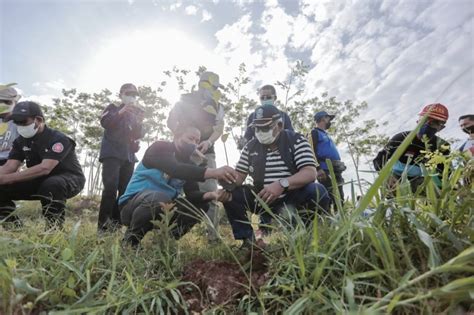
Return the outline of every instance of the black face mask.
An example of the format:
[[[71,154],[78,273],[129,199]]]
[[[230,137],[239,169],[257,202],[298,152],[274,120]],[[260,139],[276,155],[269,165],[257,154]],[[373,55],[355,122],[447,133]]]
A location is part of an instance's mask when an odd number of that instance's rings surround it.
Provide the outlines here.
[[[468,134],[473,134],[474,132],[474,125],[472,125],[467,127],[466,127],[462,129],[463,131],[464,132]]]
[[[421,128],[418,134],[419,134],[420,137],[424,137],[422,136],[425,135],[430,139],[434,137],[438,130],[437,129],[432,127],[427,124],[424,124]]]
[[[330,128],[332,124],[330,120],[328,123],[327,121],[326,128],[329,129]]]

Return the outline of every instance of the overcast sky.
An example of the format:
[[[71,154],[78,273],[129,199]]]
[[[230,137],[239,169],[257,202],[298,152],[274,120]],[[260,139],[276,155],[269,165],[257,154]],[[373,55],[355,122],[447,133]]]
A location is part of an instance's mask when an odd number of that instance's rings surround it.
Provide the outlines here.
[[[416,115],[422,106],[436,101],[446,104],[451,112],[448,127],[440,134],[445,137],[466,137],[457,127],[457,118],[462,114],[474,112],[474,0],[443,0],[435,1],[413,0],[317,0],[253,1],[249,0],[175,1],[141,0],[85,1],[0,0],[0,82],[17,82],[26,96],[46,102],[64,87],[76,87],[83,90],[96,91],[106,87],[116,92],[122,83],[130,81],[139,84],[158,85],[163,72],[174,65],[195,70],[200,64],[220,74],[224,84],[234,76],[240,63],[246,62],[252,81],[252,94],[259,85],[285,79],[292,64],[299,58],[311,66],[306,83],[308,96],[325,91],[342,100],[368,101],[370,109],[364,117],[389,120],[388,134],[412,128],[416,121]],[[178,97],[177,91],[167,91],[172,101]],[[238,157],[233,153],[232,162]]]

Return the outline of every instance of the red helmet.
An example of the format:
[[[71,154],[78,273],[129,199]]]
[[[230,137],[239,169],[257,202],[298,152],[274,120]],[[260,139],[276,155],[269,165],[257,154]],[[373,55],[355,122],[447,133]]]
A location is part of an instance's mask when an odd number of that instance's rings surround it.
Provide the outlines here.
[[[428,114],[426,115],[430,118],[446,122],[448,120],[449,114],[447,107],[445,105],[438,103],[434,104],[425,105],[419,114],[420,116],[424,116],[427,112]]]

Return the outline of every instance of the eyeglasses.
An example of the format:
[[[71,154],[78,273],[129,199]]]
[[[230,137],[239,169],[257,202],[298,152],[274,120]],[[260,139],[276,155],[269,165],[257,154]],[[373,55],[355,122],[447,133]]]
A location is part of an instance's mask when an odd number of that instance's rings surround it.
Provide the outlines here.
[[[272,95],[261,95],[260,98],[261,101],[268,100],[272,100],[274,96]]]

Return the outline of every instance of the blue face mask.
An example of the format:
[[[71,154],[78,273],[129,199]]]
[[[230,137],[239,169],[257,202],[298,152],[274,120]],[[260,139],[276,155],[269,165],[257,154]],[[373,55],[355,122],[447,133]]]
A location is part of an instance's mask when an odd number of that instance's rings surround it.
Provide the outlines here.
[[[262,106],[269,105],[274,105],[274,100],[270,99],[265,99],[267,100],[262,100],[261,103]]]
[[[430,126],[426,122],[420,129],[418,133],[419,136],[422,137],[425,135],[430,139],[434,137],[437,131],[438,130]]]

